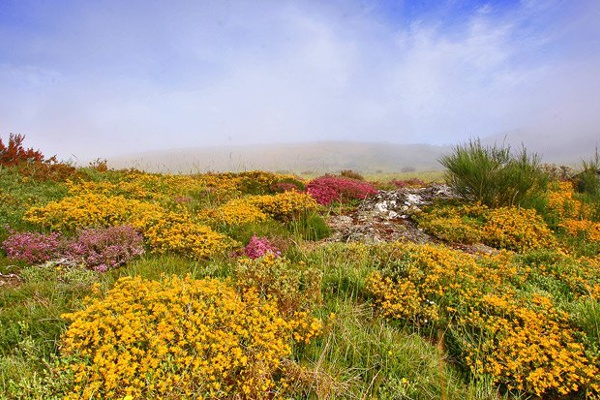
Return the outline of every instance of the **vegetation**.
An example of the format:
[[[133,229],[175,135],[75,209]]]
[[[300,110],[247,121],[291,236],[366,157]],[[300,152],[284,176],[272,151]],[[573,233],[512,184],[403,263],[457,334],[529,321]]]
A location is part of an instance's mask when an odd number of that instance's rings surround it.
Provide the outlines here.
[[[506,148],[484,147],[476,140],[446,156],[449,183],[462,197],[439,200],[412,217],[413,222],[435,238],[430,243],[388,242],[373,244],[322,241],[332,232],[326,221],[331,214],[349,213],[376,193],[376,188],[416,192],[428,183],[401,175],[382,183],[366,181],[352,171],[306,180],[294,176],[260,172],[183,175],[151,174],[133,170],[110,170],[101,162],[82,168],[61,167],[40,155],[34,159],[19,139],[11,135],[0,177],[0,399],[112,398],[121,400],[172,398],[243,399],[475,399],[600,398],[600,220],[595,162],[586,162],[572,180],[549,180],[526,150],[514,157]],[[46,172],[34,176],[24,165],[52,165],[61,174]]]
[[[538,156],[534,154],[529,154],[524,147],[515,155],[508,146],[484,146],[478,138],[470,141],[466,144],[457,145],[452,153],[441,158],[440,162],[447,170],[447,180],[451,187],[459,194],[468,200],[478,202],[491,207],[506,206],[528,206],[533,204],[542,196],[548,181],[548,176],[543,170]]]

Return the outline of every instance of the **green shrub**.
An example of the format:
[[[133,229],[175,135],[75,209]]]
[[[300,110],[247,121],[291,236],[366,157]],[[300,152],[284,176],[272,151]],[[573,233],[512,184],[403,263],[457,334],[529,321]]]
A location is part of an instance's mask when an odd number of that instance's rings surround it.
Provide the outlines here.
[[[530,206],[539,202],[539,198],[543,197],[549,177],[543,170],[538,156],[527,152],[524,146],[518,154],[513,154],[509,146],[485,146],[478,140],[471,140],[468,144],[456,146],[451,154],[441,157],[440,162],[447,170],[446,178],[448,183],[456,193],[467,200],[480,202],[490,207],[509,206]]]

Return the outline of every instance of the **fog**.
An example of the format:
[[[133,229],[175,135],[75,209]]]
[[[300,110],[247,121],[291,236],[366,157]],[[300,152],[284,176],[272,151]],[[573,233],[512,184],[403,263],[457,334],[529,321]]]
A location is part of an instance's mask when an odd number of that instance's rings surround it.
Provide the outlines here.
[[[53,2],[25,0],[2,2],[0,10],[0,133],[5,138],[9,132],[26,134],[26,144],[63,158],[79,161],[159,150],[199,147],[330,141],[451,144],[477,137],[505,138],[533,146],[548,155],[560,149],[592,149],[600,137],[597,99],[600,87],[600,2],[592,0],[572,2],[554,0],[485,2],[475,1],[272,1],[151,1]]]

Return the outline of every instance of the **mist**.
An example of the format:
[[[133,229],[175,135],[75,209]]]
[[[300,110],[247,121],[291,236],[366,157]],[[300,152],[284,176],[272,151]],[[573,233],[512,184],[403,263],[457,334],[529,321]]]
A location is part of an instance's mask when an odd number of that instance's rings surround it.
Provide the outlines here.
[[[295,1],[207,1],[155,2],[110,0],[102,2],[55,2],[33,1],[3,2],[0,9],[0,133],[4,138],[9,132],[26,134],[28,144],[60,158],[79,161],[172,149],[331,141],[447,145],[478,137],[505,138],[530,145],[546,154],[577,147],[588,150],[597,144],[599,121],[596,102],[600,89],[600,3],[596,1],[508,1],[504,2],[454,1],[427,2]]]

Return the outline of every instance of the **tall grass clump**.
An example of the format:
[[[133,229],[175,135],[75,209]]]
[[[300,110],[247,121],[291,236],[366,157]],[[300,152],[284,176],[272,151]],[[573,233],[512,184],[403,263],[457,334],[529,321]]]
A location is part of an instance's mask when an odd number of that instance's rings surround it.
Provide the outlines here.
[[[485,146],[477,139],[455,147],[452,153],[444,156],[440,159],[440,163],[447,169],[446,178],[448,183],[456,193],[467,200],[479,202],[490,207],[509,206],[532,206],[537,204],[543,195],[549,179],[547,175],[543,170],[539,157],[535,154],[528,153],[524,147],[516,154],[511,151],[510,146]]]

